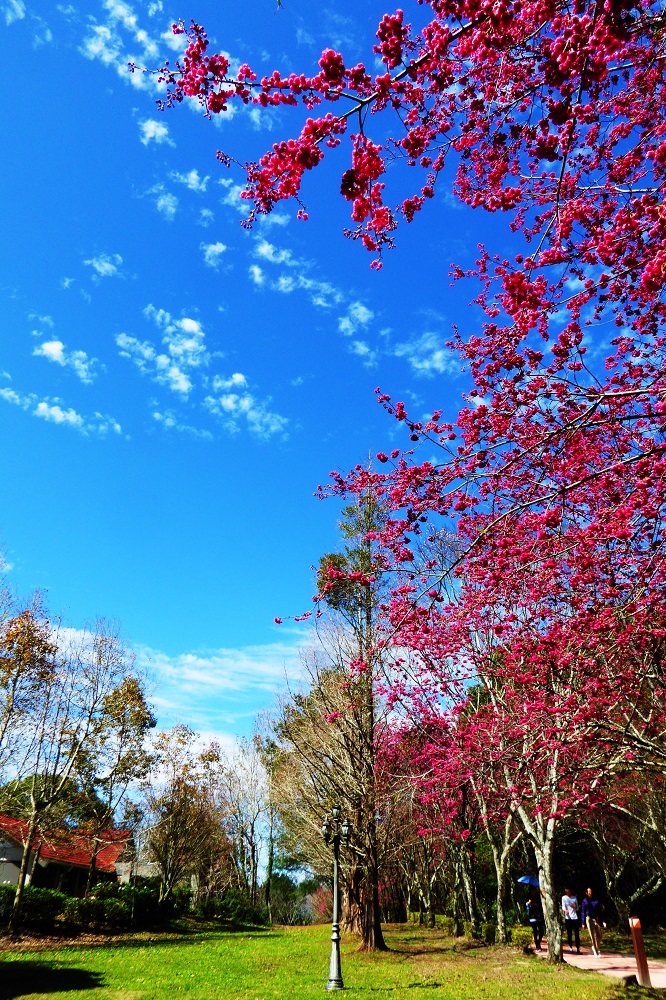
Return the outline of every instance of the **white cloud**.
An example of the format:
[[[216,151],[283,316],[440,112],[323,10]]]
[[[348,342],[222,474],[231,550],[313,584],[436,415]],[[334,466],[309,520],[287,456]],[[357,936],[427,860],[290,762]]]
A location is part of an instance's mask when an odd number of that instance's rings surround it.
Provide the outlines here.
[[[81,381],[87,384],[92,383],[97,375],[93,368],[97,363],[97,359],[92,359],[82,350],[67,351],[62,341],[57,340],[43,342],[33,350],[33,355],[43,357],[62,366],[70,367]]]
[[[11,388],[2,388],[0,391],[0,398],[15,405],[23,406],[22,405],[23,398]]]
[[[118,66],[121,56],[119,41],[110,28],[105,25],[93,25],[89,36],[84,40],[81,50],[84,55],[91,60],[98,59],[106,66]]]
[[[167,355],[157,353],[153,346],[127,334],[123,333],[116,336],[116,343],[120,350],[120,355],[133,361],[139,370],[179,394],[187,396],[192,388],[192,382],[179,366],[172,361]]]
[[[56,340],[49,342],[45,342],[33,350],[33,355],[44,356],[49,360],[54,361],[62,365],[65,365],[64,350],[64,345],[61,341]]]
[[[34,28],[33,41],[33,48],[37,49],[43,45],[50,44],[53,40],[53,34],[46,21],[42,18],[33,14],[32,16]]]
[[[354,340],[350,347],[351,352],[362,359],[366,367],[373,367],[377,361],[377,352],[371,349],[365,341],[358,340]]]
[[[204,254],[204,261],[207,266],[214,268],[218,267],[222,254],[227,250],[227,246],[223,243],[218,241],[218,242],[209,244],[201,243],[200,248]]]
[[[290,223],[291,219],[287,214],[276,211],[272,211],[270,214],[260,214],[258,217],[258,222],[262,228],[280,227],[284,227]]]
[[[4,13],[5,21],[7,26],[18,20],[25,18],[26,12],[26,6],[24,0],[4,0],[0,5],[0,12]]]
[[[415,374],[428,377],[438,374],[451,373],[458,371],[458,363],[448,348],[442,345],[441,336],[433,332],[427,331],[419,336],[396,346],[394,350],[395,356],[403,358],[407,360]]]
[[[64,277],[61,282],[61,287],[66,290],[75,282],[76,278]]]
[[[176,413],[170,409],[163,412],[155,410],[152,414],[153,419],[167,430],[173,430],[203,439],[212,440],[213,436],[210,432],[204,429],[200,429],[182,422]]]
[[[72,409],[64,409],[58,404],[51,404],[41,400],[37,405],[34,411],[35,415],[57,424],[65,424],[80,429],[83,427],[84,421],[82,416]]]
[[[152,17],[152,16],[163,11],[163,0],[153,0],[149,5],[147,10],[148,16]]]
[[[208,363],[209,356],[205,348],[205,334],[198,320],[188,317],[175,319],[166,311],[149,304],[143,311],[146,318],[152,319],[163,332],[163,342],[167,347],[169,355],[185,366],[195,368]]]
[[[47,315],[43,316],[33,313],[28,314],[28,319],[37,323],[42,326],[54,327],[54,322],[51,316]]]
[[[215,392],[223,392],[232,389],[244,388],[248,385],[246,376],[241,373],[234,373],[227,380],[220,376],[214,376],[212,384]]]
[[[207,208],[201,208],[199,215],[198,224],[205,228],[209,226],[213,221],[215,217],[213,212]]]
[[[208,364],[209,356],[204,343],[205,337],[203,329],[197,320],[187,317],[175,319],[165,310],[157,309],[151,304],[144,309],[145,317],[154,321],[163,334],[162,340],[167,352],[161,353],[151,344],[123,332],[115,337],[121,356],[132,361],[140,371],[181,396],[188,396],[193,387],[193,382],[185,369],[195,369]]]
[[[295,259],[289,249],[279,249],[265,239],[261,238],[257,241],[255,252],[260,258],[273,264],[283,264],[290,267],[302,266],[302,263]]]
[[[205,193],[210,176],[202,178],[200,177],[197,170],[194,168],[186,173],[172,172],[170,175],[171,179],[186,186],[189,190],[200,193]]]
[[[291,294],[298,290],[306,292],[315,306],[327,309],[342,302],[344,295],[329,282],[308,277],[304,273],[310,266],[307,261],[294,257],[289,249],[277,247],[261,236],[256,242],[255,253],[261,262],[289,268],[289,273],[283,274],[268,283],[271,289],[282,294]],[[263,273],[259,264],[250,267],[250,276],[255,284],[264,284]]]
[[[339,319],[338,328],[343,335],[350,336],[357,332],[359,328],[365,327],[371,322],[374,317],[374,313],[360,302],[356,301],[348,307],[347,314]]]
[[[219,178],[218,184],[226,189],[226,193],[221,200],[221,204],[225,205],[232,208],[236,211],[247,210],[247,202],[240,197],[244,189],[244,185],[235,183],[231,180],[227,178]]]
[[[270,410],[266,402],[259,401],[250,392],[224,392],[216,396],[209,396],[204,399],[204,407],[212,414],[222,421],[228,431],[237,432],[241,422],[247,426],[250,432],[259,438],[266,439],[275,435],[286,437],[288,422],[286,418]]]
[[[120,268],[123,262],[123,258],[118,254],[108,254],[102,253],[96,257],[83,261],[84,264],[93,268],[96,273],[97,279],[104,277],[121,276]]]
[[[300,686],[304,679],[304,672],[298,651],[305,638],[302,632],[287,634],[282,626],[281,641],[259,645],[188,650],[172,655],[147,647],[136,648],[138,666],[152,679],[158,693],[152,700],[156,707],[161,725],[170,726],[185,720],[209,740],[214,739],[233,749],[236,745],[233,736],[245,725],[250,735],[258,709],[273,705],[277,694],[288,686]]]
[[[160,213],[167,221],[173,221],[179,204],[178,198],[173,194],[165,191],[161,185],[154,189],[152,193],[157,195],[155,203],[157,209]]]
[[[168,126],[162,122],[152,119],[147,119],[139,122],[139,127],[141,131],[141,143],[147,146],[152,140],[157,144],[161,144],[165,143],[171,146],[176,144],[170,139]]]
[[[136,89],[155,93],[164,91],[164,83],[158,83],[156,74],[130,70],[128,63],[144,66],[160,62],[160,45],[158,39],[151,37],[147,31],[139,26],[137,15],[129,4],[116,0],[105,0],[104,7],[107,12],[107,21],[102,24],[94,22],[90,24],[89,31],[80,48],[81,53],[88,59],[101,61],[103,65],[113,68],[124,81]],[[127,45],[138,46],[139,51],[136,55]],[[124,38],[123,33],[128,33],[129,39]]]
[[[96,412],[85,417],[72,408],[68,408],[59,398],[39,400],[37,396],[33,393],[22,395],[11,389],[0,389],[0,398],[46,421],[75,429],[85,435],[94,434],[104,436],[110,433],[119,434],[123,432],[119,423],[113,417]]]

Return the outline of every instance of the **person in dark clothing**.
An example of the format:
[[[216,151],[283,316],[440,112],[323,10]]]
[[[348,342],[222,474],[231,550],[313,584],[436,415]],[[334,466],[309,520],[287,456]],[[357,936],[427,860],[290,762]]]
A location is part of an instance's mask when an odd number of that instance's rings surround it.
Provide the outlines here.
[[[591,938],[592,952],[594,956],[599,957],[603,930],[602,916],[603,908],[601,902],[597,897],[592,888],[588,888],[581,907],[581,916],[583,925],[586,926]]]
[[[580,933],[579,908],[577,897],[573,894],[569,888],[565,888],[561,903],[567,933],[567,937],[569,952],[573,954],[573,939],[575,938],[576,949],[578,954],[580,954]]]
[[[532,890],[526,905],[529,921],[533,931],[535,949],[541,952],[541,945],[545,931],[545,927],[542,903],[540,897],[538,890]]]

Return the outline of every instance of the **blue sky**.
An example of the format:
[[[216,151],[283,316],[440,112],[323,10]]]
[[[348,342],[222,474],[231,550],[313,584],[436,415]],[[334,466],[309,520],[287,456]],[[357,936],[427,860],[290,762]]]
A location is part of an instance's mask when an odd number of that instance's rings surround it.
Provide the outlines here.
[[[310,221],[295,221],[296,207],[287,205],[248,233],[240,227],[239,175],[214,159],[219,147],[243,160],[260,155],[276,139],[298,132],[301,115],[283,109],[272,115],[244,109],[210,123],[189,106],[160,113],[154,77],[127,73],[128,59],[150,67],[176,56],[171,21],[195,19],[206,26],[216,46],[262,73],[272,69],[313,71],[320,53],[328,44],[372,67],[371,38],[384,4],[340,2],[316,7],[290,0],[278,11],[271,0],[138,0],[132,3],[115,0],[0,0],[4,58],[4,175],[0,195],[2,241],[0,279],[0,417],[4,475],[0,481],[1,532],[12,583],[23,593],[45,590],[48,607],[76,628],[99,615],[117,619],[151,671],[160,722],[189,721],[196,729],[228,735],[249,733],[256,711],[270,704],[285,672],[294,673],[303,628],[272,623],[310,608],[314,563],[337,543],[338,506],[312,496],[329,473],[405,443],[399,429],[375,402],[375,385],[403,400],[416,417],[440,406],[453,418],[466,381],[445,346],[454,322],[466,333],[477,320],[467,305],[474,287],[449,285],[449,262],[470,263],[478,241],[500,231],[497,220],[459,208],[442,186],[429,210],[402,231],[380,274],[369,270],[370,255],[342,237],[349,207],[337,194],[348,147],[331,152],[303,189]],[[397,199],[411,192],[398,166],[388,175]]]

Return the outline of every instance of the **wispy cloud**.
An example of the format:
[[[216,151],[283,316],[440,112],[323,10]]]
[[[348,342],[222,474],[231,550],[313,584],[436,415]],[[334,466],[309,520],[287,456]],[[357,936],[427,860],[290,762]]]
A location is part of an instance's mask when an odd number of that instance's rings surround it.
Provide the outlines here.
[[[122,275],[121,267],[124,259],[117,253],[111,254],[102,253],[97,256],[83,261],[84,265],[92,267],[95,273],[94,277],[98,280],[104,277],[113,277]]]
[[[94,369],[97,364],[97,359],[91,358],[82,350],[68,351],[61,340],[50,340],[38,345],[33,351],[33,355],[43,357],[64,367],[69,367],[83,383],[88,384],[92,383],[96,377]]]
[[[201,177],[195,168],[186,173],[173,172],[169,175],[171,179],[186,186],[190,190],[194,192],[201,193],[205,193],[210,176]]]
[[[0,393],[0,399],[17,406],[35,416],[55,424],[65,426],[76,430],[85,435],[93,434],[103,436],[122,433],[121,426],[113,417],[96,412],[86,416],[82,415],[72,408],[67,406],[57,397],[41,399],[34,394],[21,394],[9,388],[1,388]]]
[[[204,261],[207,266],[214,268],[218,267],[222,256],[228,247],[223,243],[218,241],[218,242],[207,244],[203,242],[200,244],[200,248],[203,252],[204,256]]]
[[[297,291],[303,291],[308,295],[315,306],[327,309],[340,304],[345,296],[329,281],[308,277],[305,272],[310,268],[309,262],[294,256],[290,249],[277,247],[264,238],[258,237],[255,247],[255,254],[260,263],[250,267],[250,276],[255,284],[265,286],[281,294],[291,294]],[[285,268],[286,272],[273,279],[267,278],[262,265],[272,265]]]
[[[46,326],[50,328],[54,328],[54,322],[51,316],[47,315],[43,316],[35,313],[28,314],[28,319],[42,327]]]
[[[275,697],[289,685],[297,685],[304,680],[304,672],[298,650],[305,641],[305,635],[297,632],[291,640],[234,648],[226,647],[185,651],[174,656],[146,646],[135,647],[139,667],[146,671],[156,684],[158,695],[154,700],[161,720],[170,725],[185,719],[199,730],[219,731],[222,721],[236,734],[241,720],[251,730],[258,708],[268,708],[274,703]]]
[[[459,368],[459,364],[456,358],[443,343],[441,335],[431,331],[427,331],[405,342],[398,344],[394,349],[394,355],[407,360],[414,373],[421,376],[430,377],[441,374],[457,372]]]
[[[202,208],[200,211],[198,221],[197,219],[199,225],[205,228],[209,226],[213,222],[215,218],[214,213],[210,209],[206,208]]]
[[[359,301],[355,301],[349,305],[346,315],[339,319],[338,327],[341,333],[347,336],[353,335],[361,328],[367,327],[374,317],[374,313]]]
[[[162,184],[158,184],[148,192],[155,196],[155,205],[158,211],[167,221],[173,221],[177,212],[179,203],[177,196],[170,192],[166,191]]]
[[[142,144],[147,145],[152,141],[158,144],[167,144],[175,147],[175,143],[170,139],[168,126],[163,122],[152,119],[147,119],[139,122],[139,127],[141,134],[140,140]]]
[[[156,75],[139,71],[132,72],[127,64],[149,65],[159,60],[161,44],[160,39],[153,36],[139,25],[138,17],[131,6],[121,0],[104,0],[103,6],[108,15],[104,23],[92,21],[79,49],[87,59],[102,61],[103,65],[113,68],[124,81],[136,89],[157,92],[164,90],[164,84],[158,83]]]
[[[247,389],[247,379],[240,373],[236,373],[227,380],[217,375],[213,380],[214,393],[206,397],[203,404],[210,414],[219,419],[227,430],[233,433],[240,431],[241,423],[245,425],[252,434],[259,438],[266,439],[275,436],[287,437],[288,419],[269,409],[270,400],[260,401]]]
[[[156,309],[151,303],[144,311],[144,316],[154,321],[163,334],[162,341],[167,350],[161,353],[149,342],[140,340],[124,332],[117,335],[115,339],[121,355],[132,361],[141,372],[183,397],[187,397],[193,388],[193,382],[188,372],[208,363],[209,355],[205,347],[203,329],[197,320],[187,317],[175,319],[166,310]]]
[[[294,267],[303,266],[303,262],[296,259],[290,250],[285,248],[279,249],[268,241],[262,238],[257,241],[255,251],[256,255],[263,260],[272,264],[284,265],[290,267]]]
[[[255,285],[260,286],[264,285],[265,281],[265,276],[263,271],[261,267],[255,264],[254,264],[249,267],[249,274],[251,279]]]
[[[154,410],[152,414],[153,419],[166,430],[173,430],[206,440],[212,440],[213,436],[211,432],[207,430],[198,428],[186,423],[172,410]]]
[[[26,12],[26,6],[24,0],[4,0],[0,4],[0,11],[4,16],[7,27],[18,20],[25,18]]]

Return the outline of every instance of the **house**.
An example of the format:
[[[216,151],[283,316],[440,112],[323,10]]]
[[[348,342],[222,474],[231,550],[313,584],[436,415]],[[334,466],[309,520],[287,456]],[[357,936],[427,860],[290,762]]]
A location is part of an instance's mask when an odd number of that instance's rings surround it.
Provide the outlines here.
[[[93,843],[90,836],[81,830],[62,829],[45,834],[38,832],[33,841],[28,867],[28,880],[34,886],[56,889],[75,896],[84,894],[92,858]],[[28,822],[0,813],[0,884],[17,885],[24,845],[28,831]],[[132,838],[128,831],[112,830],[103,831],[101,848],[95,857],[96,881],[109,880],[115,881],[119,874],[115,865]]]

